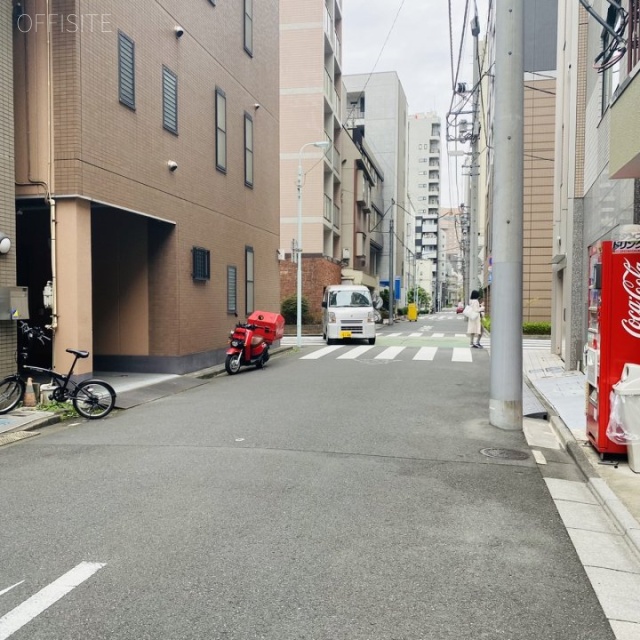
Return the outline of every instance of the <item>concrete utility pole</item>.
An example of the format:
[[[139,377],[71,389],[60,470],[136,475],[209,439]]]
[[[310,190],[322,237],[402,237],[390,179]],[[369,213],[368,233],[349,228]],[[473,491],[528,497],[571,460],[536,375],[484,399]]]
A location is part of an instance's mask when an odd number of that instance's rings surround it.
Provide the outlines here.
[[[524,3],[520,0],[496,0],[495,37],[495,77],[494,166],[492,245],[490,402],[490,424],[508,430],[522,429],[522,323],[523,207],[523,139],[524,99]]]
[[[389,319],[388,323],[390,327],[393,323],[394,295],[394,266],[393,262],[394,258],[394,223],[393,210],[391,216],[389,223],[389,296],[388,305]],[[395,204],[393,200],[391,204]]]
[[[472,108],[473,114],[471,148],[471,160],[469,174],[470,195],[469,200],[469,274],[469,290],[480,290],[480,284],[478,276],[478,235],[479,231],[478,200],[478,179],[479,175],[478,144],[480,128],[479,113],[480,74],[478,48],[478,38],[480,31],[477,13],[471,22],[471,30],[474,44],[473,49],[473,104]]]

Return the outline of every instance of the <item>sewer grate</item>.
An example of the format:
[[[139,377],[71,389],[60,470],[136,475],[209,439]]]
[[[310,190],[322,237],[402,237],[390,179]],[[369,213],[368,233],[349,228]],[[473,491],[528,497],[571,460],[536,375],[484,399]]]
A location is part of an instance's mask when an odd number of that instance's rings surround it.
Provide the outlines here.
[[[490,448],[485,448],[480,451],[480,453],[486,456],[491,458],[495,458],[513,460],[524,460],[529,458],[528,454],[521,451],[508,449]]]

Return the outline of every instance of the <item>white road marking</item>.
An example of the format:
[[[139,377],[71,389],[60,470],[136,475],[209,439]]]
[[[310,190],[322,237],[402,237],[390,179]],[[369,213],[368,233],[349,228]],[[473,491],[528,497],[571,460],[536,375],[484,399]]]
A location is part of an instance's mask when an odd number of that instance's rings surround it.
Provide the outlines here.
[[[416,333],[413,333],[409,334],[409,337],[422,337],[422,333],[418,333],[420,332]]]
[[[5,590],[0,591],[0,596],[10,591],[14,588],[18,586],[24,582],[24,580],[21,581],[9,587],[4,589]]]
[[[435,338],[442,338],[446,335],[443,333],[434,333],[432,337]]]
[[[455,335],[455,337],[467,337],[467,334],[463,334],[457,333],[453,335]]]
[[[339,356],[337,359],[355,359],[374,347],[365,345],[363,346],[359,346],[354,348],[350,350],[346,353]]]
[[[402,335],[402,333],[400,332],[396,332],[394,333],[390,333],[385,336],[386,337],[397,337]]]
[[[398,345],[394,347],[389,347],[375,357],[375,359],[384,359],[389,360],[393,359],[401,352],[406,348]]]
[[[433,360],[438,349],[437,347],[421,347],[417,353],[412,360],[424,360],[431,361]]]
[[[454,362],[472,362],[472,354],[470,348],[454,348],[451,360]]]
[[[547,463],[546,459],[540,450],[532,449],[532,453],[537,464],[542,465],[546,465]]]
[[[6,640],[10,636],[94,574],[106,565],[103,563],[82,562],[73,569],[45,587],[9,612],[0,619],[0,640]]]
[[[300,359],[318,359],[332,352],[342,348],[342,345],[331,345],[333,346],[328,346],[301,357]]]

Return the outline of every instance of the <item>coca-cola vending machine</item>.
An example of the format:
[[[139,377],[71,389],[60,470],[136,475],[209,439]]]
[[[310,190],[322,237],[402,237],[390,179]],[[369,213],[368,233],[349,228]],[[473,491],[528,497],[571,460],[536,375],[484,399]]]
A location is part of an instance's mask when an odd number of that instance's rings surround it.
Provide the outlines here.
[[[610,414],[610,397],[612,386],[620,380],[626,363],[640,363],[640,226],[631,225],[621,227],[616,239],[598,242],[589,248],[589,272],[588,335],[586,361],[587,394],[586,403],[586,425],[588,439],[603,458],[607,454],[625,454],[628,447],[611,441],[606,433]]]

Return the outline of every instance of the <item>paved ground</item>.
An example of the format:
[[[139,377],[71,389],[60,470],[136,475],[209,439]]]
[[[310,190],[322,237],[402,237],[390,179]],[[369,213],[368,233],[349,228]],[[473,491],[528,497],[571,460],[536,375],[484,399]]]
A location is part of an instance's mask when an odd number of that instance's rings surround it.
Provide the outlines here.
[[[551,477],[546,480],[549,491],[618,640],[640,640],[640,475],[633,472],[623,459],[614,464],[605,464],[587,441],[584,411],[585,376],[577,371],[565,371],[563,362],[545,349],[537,350],[533,344],[523,350],[523,366],[527,385],[523,392],[524,414],[541,416],[548,413],[549,420],[524,418],[525,436],[540,467],[554,463],[540,452],[557,450],[569,453],[583,474],[573,480],[563,480]],[[107,377],[118,393],[118,407],[125,408],[150,401],[205,383],[195,376],[149,375],[108,375]],[[33,429],[59,420],[47,412],[24,409],[0,417],[0,444],[35,435]],[[199,374],[209,376],[221,373],[224,367],[218,366]],[[395,324],[393,332],[409,331],[405,325]],[[305,343],[317,345],[317,338],[304,336]]]

